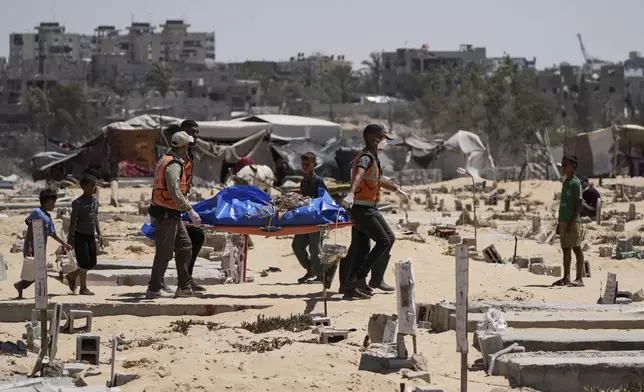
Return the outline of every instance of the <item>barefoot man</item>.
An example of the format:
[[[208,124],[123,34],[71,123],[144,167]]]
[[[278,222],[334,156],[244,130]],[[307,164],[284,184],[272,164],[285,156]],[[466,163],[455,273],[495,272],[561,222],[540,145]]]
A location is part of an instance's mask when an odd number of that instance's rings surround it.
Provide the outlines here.
[[[564,272],[563,278],[553,283],[553,286],[565,286],[580,287],[584,286],[583,282],[584,258],[581,246],[583,238],[583,234],[581,226],[580,214],[582,209],[582,187],[581,182],[575,174],[577,166],[577,158],[573,155],[565,155],[562,160],[562,168],[565,176],[560,197],[559,216],[557,231],[560,237],[560,241],[563,252]],[[572,252],[575,252],[576,262],[576,277],[574,281],[570,282]]]

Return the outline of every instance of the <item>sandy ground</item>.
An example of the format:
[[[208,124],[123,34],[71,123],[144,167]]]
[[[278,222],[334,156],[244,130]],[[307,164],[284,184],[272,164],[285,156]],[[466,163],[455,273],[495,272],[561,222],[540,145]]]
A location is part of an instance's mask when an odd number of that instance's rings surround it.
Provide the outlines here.
[[[118,353],[117,370],[136,372],[141,378],[121,387],[122,391],[299,391],[303,389],[333,391],[397,391],[402,380],[401,373],[382,375],[357,370],[368,319],[373,313],[396,313],[396,295],[378,293],[371,300],[345,301],[337,293],[329,299],[329,313],[336,328],[356,328],[348,341],[327,345],[305,342],[315,337],[310,332],[290,333],[279,330],[258,336],[238,327],[244,321],[254,321],[258,314],[286,316],[299,313],[323,314],[320,286],[294,284],[303,273],[290,248],[290,240],[254,237],[255,247],[249,254],[249,275],[256,277],[253,283],[211,286],[204,299],[161,299],[160,302],[211,302],[234,304],[269,304],[268,309],[228,313],[205,318],[189,317],[223,324],[226,328],[210,331],[204,326],[193,326],[186,335],[171,331],[170,323],[178,317],[103,317],[94,320],[94,330],[103,338],[100,375],[84,377],[89,385],[103,385],[109,376],[109,337],[120,332],[135,340],[133,349]],[[592,238],[609,231],[604,227],[595,227],[588,231],[586,241],[591,249],[584,253],[592,265],[593,278],[587,279],[585,288],[551,288],[554,277],[535,275],[508,265],[496,265],[470,260],[470,301],[483,299],[596,303],[608,271],[618,273],[620,290],[638,291],[642,286],[644,263],[635,259],[623,260],[600,259]],[[422,243],[399,239],[395,244],[386,280],[393,285],[393,263],[410,257],[414,262],[417,301],[432,303],[455,298],[454,256],[449,256],[447,240],[426,235],[432,226],[423,205],[413,203],[408,219],[422,222],[419,231],[427,241]],[[458,391],[460,362],[453,332],[434,334],[420,329],[418,339],[419,351],[427,357],[432,383],[449,391]],[[24,228],[23,219],[27,212],[9,212],[10,217],[0,220],[0,245],[8,266],[8,281],[0,284],[0,302],[16,296],[12,284],[20,276],[21,254],[8,253],[13,241]],[[528,220],[497,221],[494,228],[478,228],[478,250],[493,244],[505,260],[513,254],[515,230],[521,229],[527,232],[532,223]],[[561,189],[559,182],[529,181],[523,183],[522,192],[534,204],[530,207],[545,219],[554,216],[553,194]],[[145,286],[129,287],[93,287],[96,294],[90,301],[113,303],[140,301],[144,294]],[[519,238],[517,256],[542,256],[546,264],[560,265],[562,256],[557,242],[552,245],[538,244],[535,240]],[[510,390],[508,382],[502,377],[487,377],[475,367],[469,371],[469,391],[476,392]],[[295,342],[266,353],[243,353],[231,345],[276,337],[289,338]],[[26,358],[0,356],[0,377],[27,373],[34,364],[35,355],[31,354]],[[137,242],[117,241],[110,244],[106,258],[153,259],[152,249],[144,246],[142,252],[134,253],[125,249]],[[53,294],[51,301],[82,302],[89,298],[71,295],[62,283],[50,278],[48,291]],[[75,357],[75,336],[60,334],[59,357],[66,362],[73,362]],[[24,330],[23,323],[1,323],[0,340],[19,340]],[[138,231],[142,223],[103,222],[104,234]],[[467,192],[434,195],[445,200],[445,206],[453,211],[455,196],[471,204],[471,195]],[[627,211],[628,203],[612,203],[612,191],[599,188],[607,203],[603,210]],[[135,203],[147,188],[122,189],[119,197]],[[501,201],[496,208],[481,205],[478,210],[480,222],[504,207]],[[134,203],[117,208],[102,206],[101,212],[135,212]],[[337,243],[348,244],[351,230],[343,229],[337,233]],[[449,189],[469,184],[467,178],[443,183]],[[278,267],[282,270],[262,279],[258,272],[269,267]],[[635,234],[643,221],[634,221],[626,223],[626,231]],[[518,183],[498,183],[509,193],[518,191]],[[472,348],[467,361],[471,367],[481,355]],[[462,236],[473,237],[473,226],[459,227]],[[143,348],[137,343],[156,337],[161,341]],[[103,190],[100,196],[102,205],[107,206],[109,190]],[[644,180],[627,179],[622,182],[644,187]],[[54,246],[49,246],[48,262],[54,262]],[[33,293],[27,290],[25,302],[33,302]],[[418,187],[413,197],[426,198]],[[636,202],[638,210],[644,211],[644,202]],[[405,218],[399,210],[392,218]],[[513,203],[512,210],[519,211],[520,207]]]

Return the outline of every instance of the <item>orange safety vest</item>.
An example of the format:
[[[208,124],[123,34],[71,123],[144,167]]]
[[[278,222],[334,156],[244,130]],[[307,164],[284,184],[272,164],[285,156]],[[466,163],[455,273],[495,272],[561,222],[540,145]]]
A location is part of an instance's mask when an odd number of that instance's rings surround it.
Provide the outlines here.
[[[366,155],[370,156],[373,160],[372,164],[366,171],[356,189],[354,195],[354,205],[375,206],[380,200],[380,194],[382,170],[380,163],[376,156],[369,151],[363,149],[356,157],[352,163],[352,180],[355,179],[358,167],[359,160],[361,156]]]
[[[175,162],[181,166],[180,187],[180,191],[185,194],[187,194],[188,186],[186,170],[184,170],[184,163],[172,155],[165,154],[158,162],[156,168],[151,201],[151,205],[165,208],[180,211],[179,205],[173,200],[171,195],[165,182],[165,171],[168,165],[169,164]]]

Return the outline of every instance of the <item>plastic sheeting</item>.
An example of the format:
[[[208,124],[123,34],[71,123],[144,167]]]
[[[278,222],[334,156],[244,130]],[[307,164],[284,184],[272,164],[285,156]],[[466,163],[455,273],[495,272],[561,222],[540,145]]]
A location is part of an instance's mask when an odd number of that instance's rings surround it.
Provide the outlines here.
[[[495,167],[494,162],[487,149],[478,136],[471,132],[459,130],[444,143],[444,149],[459,152],[465,156],[465,169],[476,178],[480,178],[480,171],[489,167]],[[445,173],[444,173],[442,178],[446,178]]]
[[[195,204],[193,208],[200,216],[204,225],[217,226],[248,226],[257,227],[266,226],[270,223],[274,226],[306,226],[339,223],[346,223],[350,221],[349,216],[345,210],[335,202],[325,190],[320,189],[318,197],[313,199],[308,206],[289,211],[280,220],[276,217],[271,201],[272,197],[255,186],[233,186],[222,190],[214,197]],[[154,228],[146,223],[141,230],[147,238],[154,239]],[[189,217],[185,213],[182,218],[185,222],[190,222]]]

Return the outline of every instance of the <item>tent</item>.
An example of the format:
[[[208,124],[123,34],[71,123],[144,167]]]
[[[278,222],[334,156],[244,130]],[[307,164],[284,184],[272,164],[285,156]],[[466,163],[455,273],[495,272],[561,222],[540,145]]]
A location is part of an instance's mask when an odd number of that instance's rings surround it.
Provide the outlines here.
[[[644,174],[644,127],[636,125],[616,125],[610,127],[587,133],[580,134],[566,139],[564,143],[564,154],[571,154],[576,156],[578,160],[577,175],[582,176],[606,176],[612,174],[614,170],[614,162],[617,162],[617,168],[628,167],[631,176],[640,176]],[[618,148],[615,155],[615,140],[618,140]]]
[[[469,171],[476,178],[481,178],[482,174],[481,172],[487,169],[492,169],[495,167],[494,162],[488,150],[477,135],[471,132],[460,130],[444,142],[438,154],[438,158],[431,161],[430,168],[442,170],[442,179],[447,180],[458,177],[457,168],[462,167]]]
[[[329,140],[333,138],[340,138],[342,135],[342,129],[339,124],[328,121],[315,118],[290,115],[274,114],[265,114],[263,115],[257,115],[231,120],[231,122],[235,122],[268,124],[272,135],[289,138],[298,137],[308,137],[314,142],[323,145]]]

